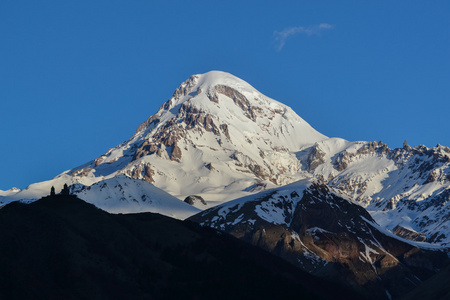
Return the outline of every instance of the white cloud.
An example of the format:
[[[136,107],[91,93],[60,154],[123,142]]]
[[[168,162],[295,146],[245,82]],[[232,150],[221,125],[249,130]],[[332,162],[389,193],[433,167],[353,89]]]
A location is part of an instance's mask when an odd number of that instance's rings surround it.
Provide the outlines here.
[[[303,27],[305,26],[294,27],[290,27],[285,29],[281,31],[275,31],[274,34],[274,38],[277,43],[278,43],[277,50],[280,51],[284,46],[288,37],[298,34],[305,34],[309,36],[313,35],[317,35],[321,33],[323,31],[332,29],[336,26],[325,23],[320,23],[322,24]]]

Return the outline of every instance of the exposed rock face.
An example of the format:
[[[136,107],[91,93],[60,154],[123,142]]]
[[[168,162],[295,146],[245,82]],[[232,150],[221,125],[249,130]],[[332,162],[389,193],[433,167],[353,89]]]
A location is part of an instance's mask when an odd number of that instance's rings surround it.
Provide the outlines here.
[[[309,171],[312,171],[320,165],[324,163],[325,162],[324,158],[325,156],[325,152],[317,145],[319,144],[315,144],[314,147],[312,147],[310,154],[308,158]]]
[[[228,125],[226,124],[222,124],[221,123],[220,128],[225,136],[228,140],[229,141],[231,141],[231,139],[228,129]]]
[[[159,122],[160,121],[157,117],[156,115],[153,115],[144,122],[137,128],[136,133],[142,132],[142,131],[150,128],[154,128]],[[164,104],[163,104],[160,109],[162,109],[164,106]]]
[[[245,189],[245,191],[252,192],[258,192],[266,189],[267,188],[267,184],[266,183],[258,182]]]
[[[189,203],[188,204],[197,206],[198,205],[202,205],[206,206],[207,204],[205,200],[200,196],[194,195],[193,195],[186,197],[184,200],[185,203]]]
[[[415,241],[424,242],[426,241],[426,237],[424,234],[416,232],[406,228],[399,225],[398,225],[394,228],[393,232],[394,234],[406,239]]]
[[[216,85],[214,89],[218,92],[216,93],[222,94],[232,99],[236,105],[240,107],[244,113],[246,117],[254,121],[256,120],[256,117],[252,107],[250,103],[245,96],[235,89],[232,88],[228,86],[222,85]]]
[[[158,148],[157,144],[148,140],[147,140],[143,142],[143,143],[136,151],[134,155],[133,160],[135,160],[147,155],[151,155],[157,152],[159,148]]]
[[[208,91],[207,94],[208,99],[212,102],[217,103],[219,103],[217,94],[214,92]]]
[[[339,171],[344,171],[352,161],[359,157],[363,155],[372,155],[372,154],[380,156],[384,155],[389,154],[390,150],[387,146],[380,141],[380,143],[375,141],[373,142],[369,142],[365,144],[361,147],[355,152],[348,152],[345,150],[339,153],[338,154],[334,162],[335,168]],[[325,156],[325,153],[322,152],[322,155]]]
[[[247,169],[256,176],[256,178],[264,180],[267,179],[272,182],[276,184],[276,178],[272,175],[273,173],[271,167],[267,165],[263,166],[259,165],[256,161],[239,151],[236,151],[229,157],[235,161],[235,165],[239,167],[243,167]]]
[[[153,183],[154,181],[153,177],[154,175],[154,171],[152,171],[151,166],[150,164],[142,164],[132,170],[130,170],[128,175],[132,178],[135,179],[142,179],[150,183]]]
[[[170,157],[172,161],[178,161],[178,163],[181,159],[182,154],[181,150],[178,146],[177,143],[174,143],[172,146],[172,151]]]
[[[92,170],[92,168],[82,168],[77,170],[72,173],[73,176],[85,176],[89,175],[89,174]]]
[[[438,171],[440,170],[432,170],[429,174],[425,182],[424,183],[426,184],[434,182],[439,179],[440,172]]]

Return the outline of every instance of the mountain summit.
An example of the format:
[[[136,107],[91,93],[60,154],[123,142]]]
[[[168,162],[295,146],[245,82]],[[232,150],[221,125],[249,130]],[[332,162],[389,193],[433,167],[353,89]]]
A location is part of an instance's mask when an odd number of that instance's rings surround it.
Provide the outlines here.
[[[286,184],[301,178],[301,165],[296,156],[295,152],[304,147],[326,139],[326,137],[315,130],[289,107],[262,94],[246,82],[228,73],[216,71],[212,71],[201,75],[193,75],[176,89],[172,97],[160,107],[157,113],[141,124],[130,140],[114,148],[88,164],[67,173],[74,176],[105,177],[122,174],[135,179],[142,179],[160,188],[181,199],[190,195],[200,195],[208,201],[222,201],[245,195],[247,189]]]

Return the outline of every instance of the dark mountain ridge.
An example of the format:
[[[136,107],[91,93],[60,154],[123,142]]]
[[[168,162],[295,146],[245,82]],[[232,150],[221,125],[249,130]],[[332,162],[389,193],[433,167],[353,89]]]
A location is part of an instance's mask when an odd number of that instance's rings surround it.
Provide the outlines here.
[[[313,183],[308,186],[303,183],[263,193],[248,200],[231,202],[205,211],[188,219],[203,225],[222,230],[242,240],[266,250],[281,257],[302,269],[322,277],[338,281],[354,288],[374,299],[397,298],[421,285],[422,281],[435,275],[449,260],[444,248],[438,251],[426,250],[379,229],[370,214],[362,207],[340,197],[323,184]]]
[[[117,299],[226,299],[271,299],[287,297],[299,297],[303,299],[332,299],[337,295],[341,298],[355,298],[356,294],[336,284],[322,280],[299,270],[275,256],[213,229],[205,228],[188,221],[183,222],[153,213],[129,214],[109,214],[73,196],[67,195],[48,196],[29,205],[15,202],[0,208],[0,299],[96,299],[100,298]]]

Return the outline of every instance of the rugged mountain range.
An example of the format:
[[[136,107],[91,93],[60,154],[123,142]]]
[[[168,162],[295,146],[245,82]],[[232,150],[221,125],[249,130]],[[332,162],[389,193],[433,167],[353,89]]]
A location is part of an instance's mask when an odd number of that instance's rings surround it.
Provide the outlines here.
[[[249,243],[262,248],[283,258],[302,269],[318,276],[339,281],[357,290],[368,298],[381,299],[398,298],[419,286],[425,280],[433,276],[450,261],[447,255],[447,250],[425,243],[407,241],[381,228],[364,208],[341,197],[324,184],[308,180],[304,180],[286,186],[229,202],[207,210],[188,219],[206,226],[221,230]]]
[[[315,130],[287,106],[264,95],[242,80],[223,72],[214,71],[192,76],[178,87],[171,98],[161,106],[157,113],[141,124],[134,135],[126,142],[111,149],[99,157],[81,166],[65,172],[49,181],[34,184],[23,190],[12,190],[0,193],[0,202],[7,203],[14,200],[33,201],[47,194],[51,186],[61,189],[64,183],[69,185],[73,193],[111,212],[154,211],[182,219],[204,209],[238,198],[305,179],[315,179],[333,188],[335,193],[366,208],[372,217],[380,226],[406,238],[445,246],[449,244],[450,148],[439,145],[433,148],[423,146],[411,147],[406,144],[401,149],[391,149],[381,142],[351,142],[337,138],[328,138]],[[181,201],[190,196],[193,207]]]
[[[450,196],[450,148],[441,145],[431,148],[423,146],[412,147],[404,143],[403,148],[391,149],[381,142],[350,142],[340,139],[329,139],[318,143],[309,149],[305,149],[301,155],[307,163],[306,167],[309,172],[345,197],[366,208],[381,226],[413,239],[448,245],[450,241],[450,208],[449,204]]]

